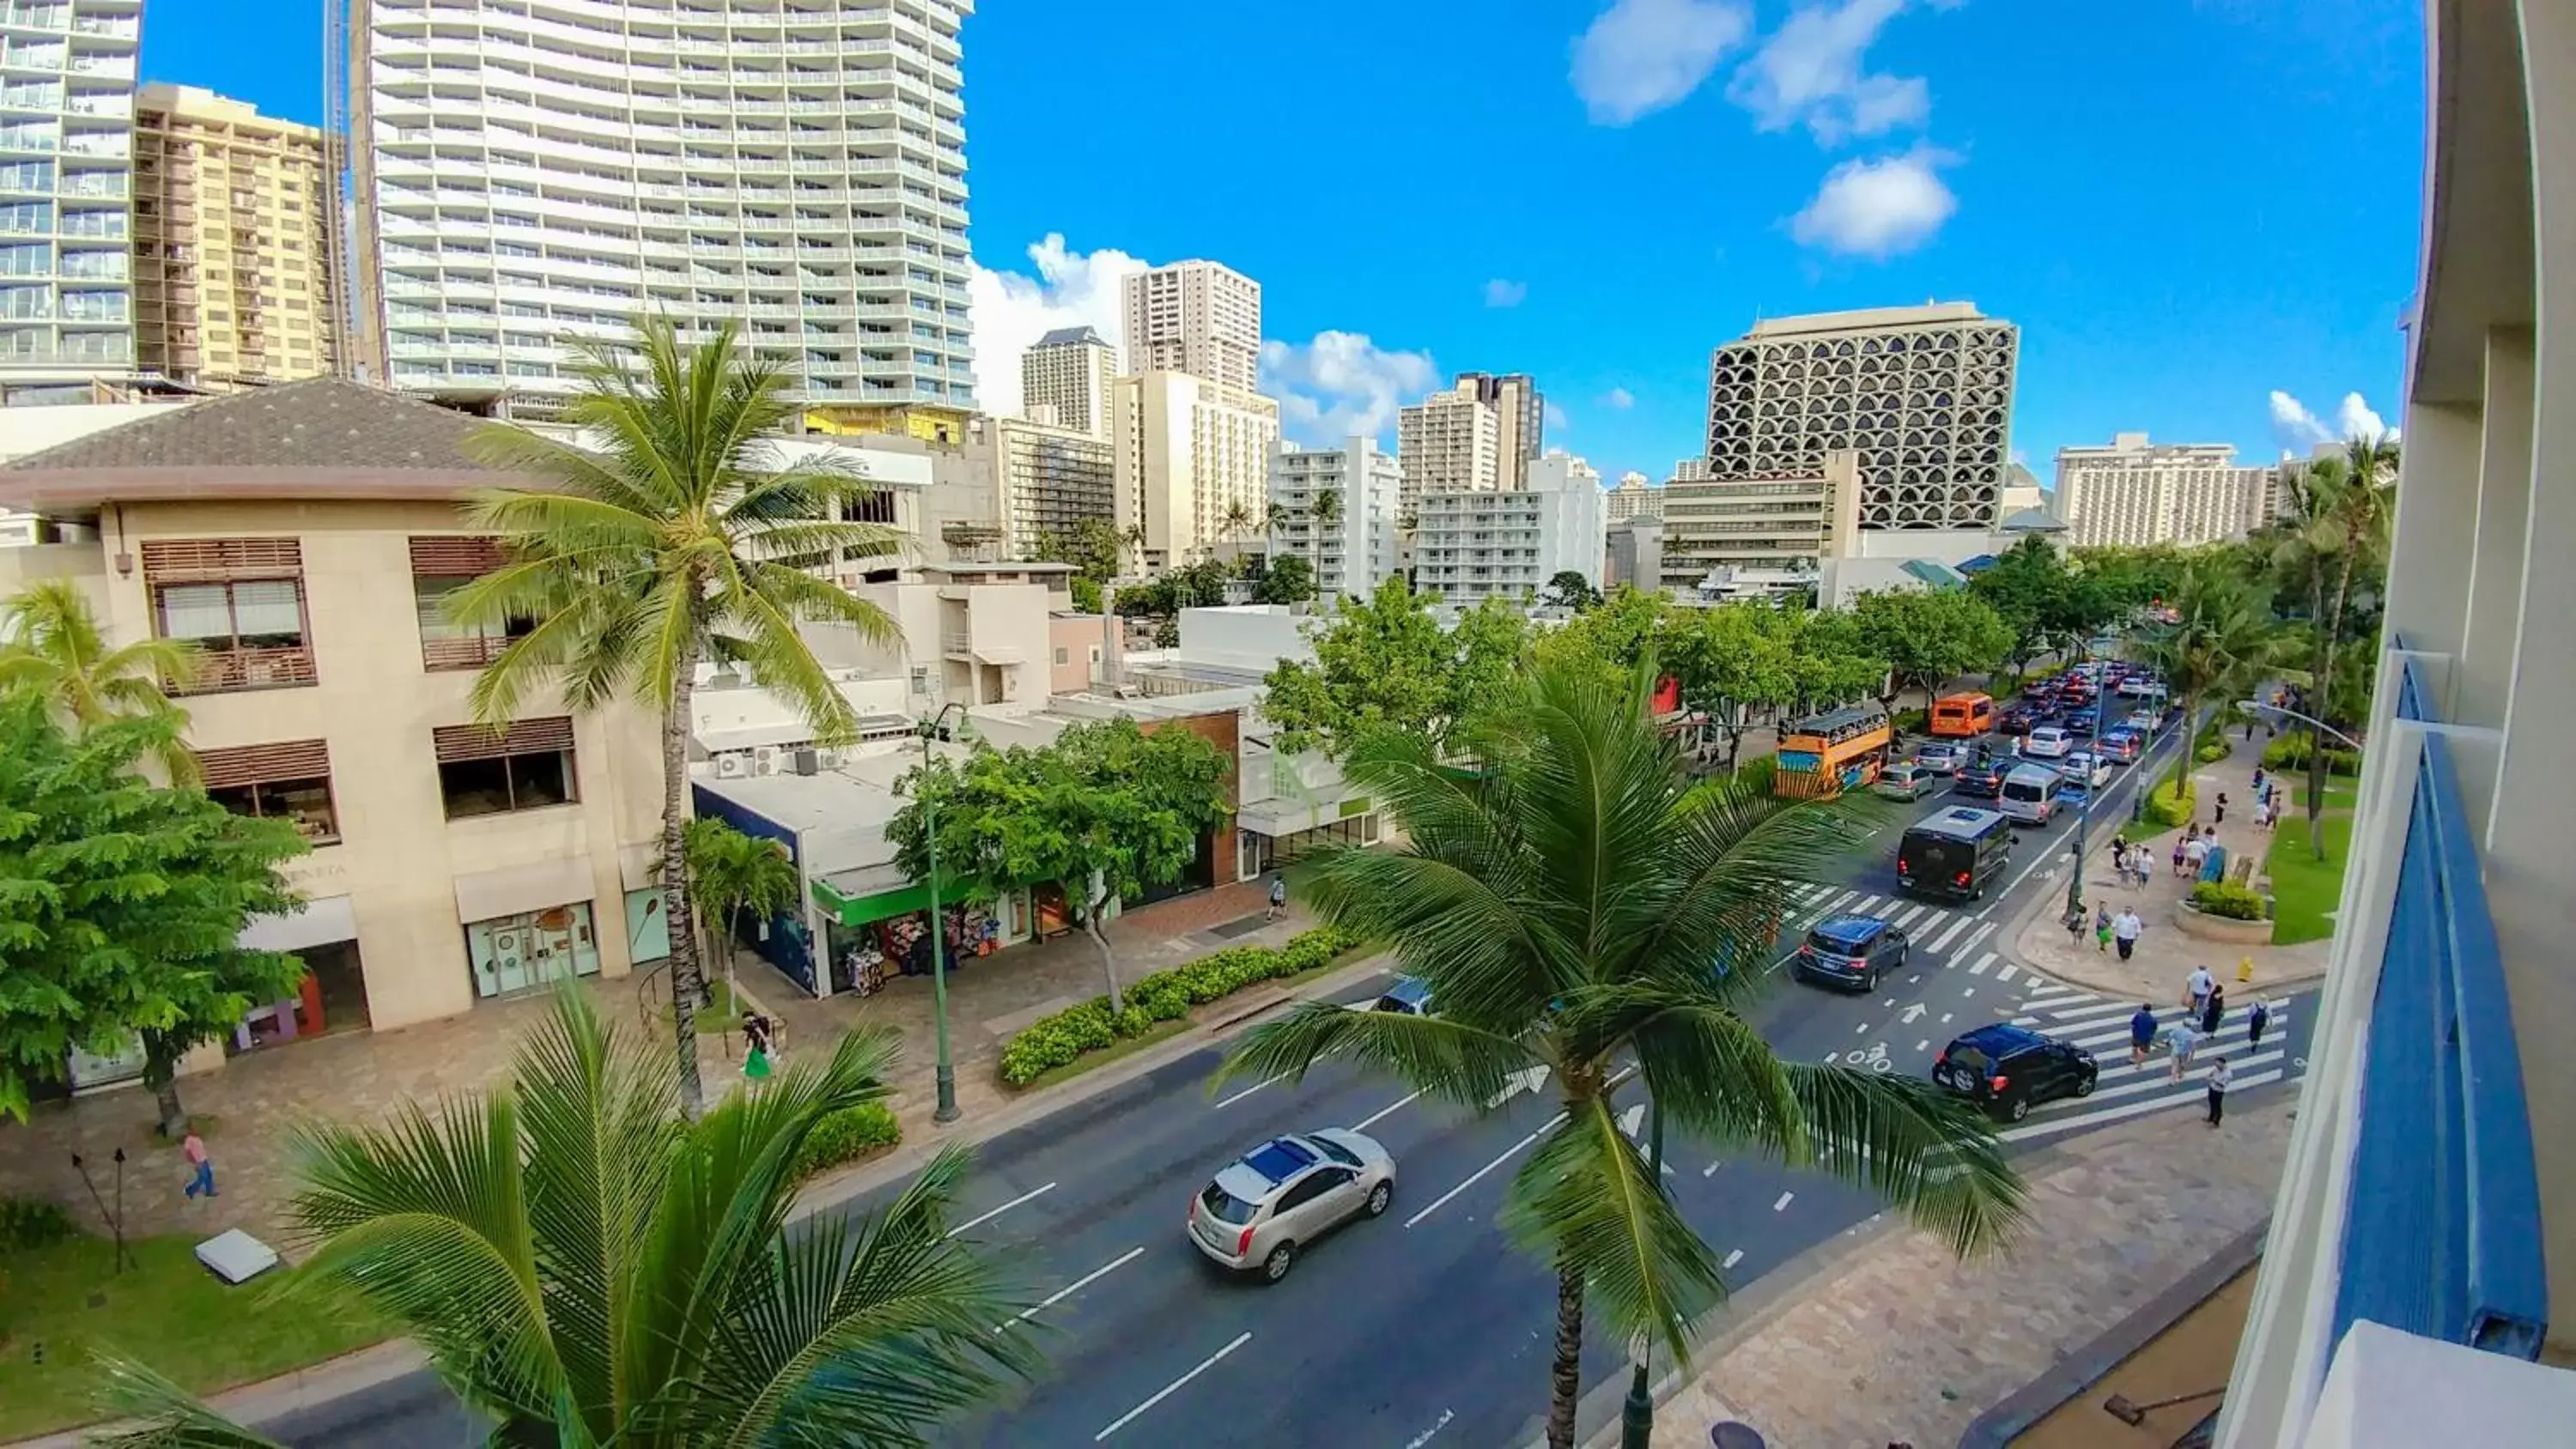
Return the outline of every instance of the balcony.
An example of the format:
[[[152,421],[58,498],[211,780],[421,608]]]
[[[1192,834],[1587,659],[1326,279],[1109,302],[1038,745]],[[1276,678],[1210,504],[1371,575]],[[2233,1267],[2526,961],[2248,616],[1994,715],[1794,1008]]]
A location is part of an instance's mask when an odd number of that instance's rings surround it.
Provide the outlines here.
[[[175,697],[313,685],[318,677],[310,647],[288,646],[210,651],[195,656],[189,675],[170,681],[169,693]]]

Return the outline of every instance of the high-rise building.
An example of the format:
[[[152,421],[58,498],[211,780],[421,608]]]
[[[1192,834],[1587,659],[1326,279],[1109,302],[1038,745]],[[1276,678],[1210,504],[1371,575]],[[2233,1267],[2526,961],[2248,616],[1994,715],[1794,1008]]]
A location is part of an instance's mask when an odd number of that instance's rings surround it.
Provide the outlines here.
[[[1090,326],[1050,330],[1022,355],[1023,410],[1032,419],[1104,437],[1109,429],[1109,386],[1117,371],[1115,349]]]
[[[1219,263],[1188,259],[1124,278],[1122,295],[1127,372],[1169,371],[1204,378],[1247,393],[1257,392],[1261,326],[1261,289],[1259,283]]]
[[[1270,454],[1279,436],[1278,405],[1262,395],[1189,374],[1154,371],[1115,379],[1112,389],[1112,436],[1115,488],[1113,523],[1123,533],[1142,527],[1141,562],[1152,572],[1209,558],[1225,540],[1257,537],[1263,530]]]
[[[1606,554],[1602,583],[1603,590],[1626,587],[1653,594],[1663,587],[1661,559],[1663,523],[1659,516],[1640,515],[1608,524],[1606,531]]]
[[[2073,546],[2178,544],[2191,545],[2241,538],[2269,522],[2277,474],[2273,468],[2237,465],[2232,444],[2151,445],[2143,432],[2117,434],[2108,447],[2066,447],[2057,454],[2056,496]]]
[[[1530,374],[1458,373],[1457,384],[1462,391],[1472,385],[1476,398],[1497,413],[1498,486],[1511,490],[1527,486],[1529,465],[1544,454],[1544,399]]]
[[[1419,500],[1427,494],[1494,491],[1502,487],[1501,426],[1498,408],[1479,397],[1476,382],[1469,378],[1400,411],[1398,456],[1403,476],[1401,510],[1411,516]]]
[[[1711,478],[1734,481],[1821,478],[1828,452],[1855,451],[1861,487],[1859,525],[1863,530],[1980,531],[1994,526],[2008,452],[2019,335],[2014,323],[1985,317],[1968,303],[1946,303],[1767,320],[1713,352],[1707,445]]]
[[[959,26],[974,0],[893,0],[869,6],[805,7],[772,0],[692,0],[686,7],[640,0],[369,0],[352,41],[359,268],[368,275],[362,355],[399,389],[541,416],[576,383],[570,339],[623,339],[636,314],[666,312],[699,333],[739,321],[748,352],[793,370],[810,427],[833,432],[899,431],[952,441],[974,408]]]
[[[1528,487],[1516,490],[1476,489],[1425,493],[1419,498],[1413,557],[1413,586],[1457,605],[1472,606],[1492,596],[1515,600],[1534,597],[1556,574],[1572,570],[1597,586],[1606,561],[1603,491],[1598,473],[1584,460],[1558,450],[1538,460],[1530,469]]]
[[[1694,591],[1714,575],[1721,582],[1741,572],[1814,574],[1823,560],[1852,554],[1859,499],[1866,495],[1858,481],[1857,460],[1846,450],[1829,455],[1820,478],[1673,480],[1664,489],[1660,566],[1665,587]]]
[[[255,107],[198,88],[155,83],[141,89],[136,110],[133,274],[137,369],[212,388],[295,380],[333,372],[341,343],[342,311],[326,233],[339,196],[327,177],[320,129],[259,114]]]
[[[1112,525],[1115,515],[1115,466],[1111,442],[1106,436],[1036,420],[1001,418],[993,420],[996,483],[1004,548],[1009,558],[1033,559],[1049,537],[1067,538],[1086,520]]]
[[[1622,475],[1618,485],[1607,494],[1607,520],[1613,524],[1637,517],[1660,517],[1664,495],[1663,490],[1652,486],[1642,473],[1631,471]]]
[[[129,375],[134,362],[129,213],[133,116],[142,0],[13,0],[0,6],[0,401],[89,400],[93,377]]]
[[[1365,596],[1397,570],[1396,512],[1401,476],[1396,459],[1380,450],[1374,438],[1354,435],[1337,448],[1308,449],[1291,442],[1278,443],[1270,459],[1269,502],[1279,510],[1278,521],[1269,531],[1273,558],[1290,555],[1304,557],[1314,569],[1318,597],[1326,600],[1342,594]],[[1318,500],[1330,493],[1333,505],[1318,507]]]

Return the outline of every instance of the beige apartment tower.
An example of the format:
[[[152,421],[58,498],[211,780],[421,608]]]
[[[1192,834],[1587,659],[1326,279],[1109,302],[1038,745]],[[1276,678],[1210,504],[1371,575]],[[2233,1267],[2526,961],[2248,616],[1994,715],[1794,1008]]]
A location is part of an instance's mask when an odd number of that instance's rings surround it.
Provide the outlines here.
[[[1415,516],[1419,500],[1427,494],[1495,491],[1504,487],[1501,411],[1480,396],[1477,382],[1472,376],[1399,412],[1399,458],[1403,480],[1399,507],[1403,516]]]
[[[1247,543],[1264,535],[1270,456],[1279,437],[1278,405],[1259,394],[1181,372],[1155,371],[1117,379],[1113,386],[1114,524],[1123,533],[1142,527],[1141,563],[1149,573],[1210,558],[1227,541]]]
[[[1029,419],[1105,438],[1109,427],[1109,387],[1117,372],[1115,349],[1088,325],[1050,330],[1022,355],[1022,409]]]
[[[1258,363],[1261,338],[1261,289],[1259,283],[1219,263],[1189,259],[1124,278],[1122,294],[1127,373],[1172,372],[1203,378],[1249,394],[1258,391]]]
[[[332,374],[339,363],[341,311],[325,235],[332,201],[319,129],[260,114],[253,106],[197,88],[154,83],[139,92],[134,139],[134,277],[137,367],[187,384],[222,389]]]
[[[2058,452],[2056,496],[2074,546],[2177,544],[2187,546],[2241,538],[2270,521],[2278,472],[2270,467],[2237,465],[2232,444],[2151,445],[2143,432],[2117,434],[2109,447],[2065,447]]]
[[[1477,399],[1496,412],[1499,487],[1515,491],[1529,486],[1530,465],[1543,455],[1545,400],[1530,374],[1459,373],[1456,386],[1462,391],[1472,388]]]

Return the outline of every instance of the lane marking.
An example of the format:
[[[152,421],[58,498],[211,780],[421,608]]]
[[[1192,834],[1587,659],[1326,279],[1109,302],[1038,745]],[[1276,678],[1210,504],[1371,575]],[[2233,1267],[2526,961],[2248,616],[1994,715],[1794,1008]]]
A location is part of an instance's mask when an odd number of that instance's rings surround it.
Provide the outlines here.
[[[1975,987],[1971,986],[1963,990],[1963,998],[1972,998],[1975,993]]]
[[[1718,1162],[1713,1162],[1703,1169],[1702,1174],[1704,1179],[1712,1177],[1723,1164]]]
[[[1969,974],[1973,976],[1982,976],[1994,964],[1995,956],[1991,951],[1980,956],[1970,968]]]
[[[1476,1172],[1408,1219],[1404,1225],[1408,1229],[1426,1218],[1532,1144],[1542,1135],[1565,1121],[1565,1114],[1560,1112]]]
[[[1784,1191],[1775,1202],[1773,1206],[1773,1212],[1783,1212],[1794,1199],[1795,1194],[1791,1191]]]
[[[1282,1073],[1266,1079],[1233,1094],[1215,1103],[1214,1108],[1220,1110],[1244,1099],[1284,1079],[1286,1074]]]
[[[1864,1022],[1856,1025],[1856,1034],[1865,1035],[1869,1032],[1870,1028],[1868,1023]]]
[[[1743,1260],[1745,1255],[1742,1249],[1731,1250],[1722,1263],[1722,1271],[1730,1270]]]
[[[1249,1341],[1252,1335],[1248,1329],[1196,1366],[1095,1435],[1094,1443],[1102,1442],[1190,1382]]]
[[[1417,1090],[1383,1108],[1364,1119],[1349,1130],[1362,1131],[1401,1108],[1415,1101],[1422,1094]]]
[[[1953,1013],[1945,1013],[1940,1018],[1941,1024],[1947,1024],[1953,1020]]]
[[[1999,1132],[1996,1139],[2006,1142],[2026,1140],[2032,1137],[2070,1130],[2077,1127],[2115,1121],[2156,1111],[2180,1107],[2203,1098],[2203,1093],[2194,1091],[2127,1104],[2123,1106],[2041,1122],[2036,1122]],[[2236,1079],[2231,1091],[2240,1092],[2281,1080],[2282,1072],[2275,1070]]]
[[[1922,979],[1921,975],[1919,973],[1908,976],[1907,980],[1907,984],[1918,984]]]
[[[1929,914],[1932,908],[1927,905],[1917,905],[1895,918],[1895,923],[1902,929],[1912,929],[1915,923]]]
[[[1929,1042],[1927,1039],[1919,1041],[1915,1050],[1919,1053],[1928,1049]]]
[[[1998,968],[1996,979],[1998,983],[2008,983],[2014,979],[2018,973],[2016,967],[2009,963],[2005,963]]]
[[[1444,1408],[1432,1427],[1408,1442],[1405,1449],[1423,1449],[1439,1431],[1454,1419],[1454,1411]]]
[[[1139,1246],[1059,1290],[1040,1302],[1014,1316],[1013,1320],[996,1326],[994,1332],[998,1334],[1006,1331],[1015,1324],[1032,1320],[1037,1314],[1142,1255],[1147,1250]]]
[[[1845,890],[1829,905],[1824,908],[1825,912],[1839,911],[1858,898],[1861,893],[1856,890]]]
[[[1840,1054],[1839,1052],[1829,1052],[1823,1060],[1825,1064],[1831,1065],[1836,1061]]]
[[[1053,1181],[998,1206],[949,1230],[945,1237],[953,1239],[1015,1207],[1022,1205],[1054,1189],[1058,1184]]]
[[[1961,947],[1962,953],[1976,950],[1995,928],[1991,923],[1982,925],[1968,937]]]
[[[1971,924],[1970,918],[1962,916],[1954,919],[1951,924],[1929,939],[1927,949],[1936,952],[1946,950],[1950,942],[1967,930]]]

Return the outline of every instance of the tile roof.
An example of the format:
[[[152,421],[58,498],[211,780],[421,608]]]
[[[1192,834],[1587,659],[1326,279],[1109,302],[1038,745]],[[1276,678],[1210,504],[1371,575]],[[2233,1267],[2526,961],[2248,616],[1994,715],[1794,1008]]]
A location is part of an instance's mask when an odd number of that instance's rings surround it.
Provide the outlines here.
[[[1095,329],[1086,325],[1049,330],[1034,345],[1045,347],[1072,345],[1088,342],[1106,345]]]
[[[320,378],[212,397],[0,464],[0,474],[99,469],[337,468],[375,472],[410,469],[504,473],[466,453],[463,443],[485,420],[357,382]]]

